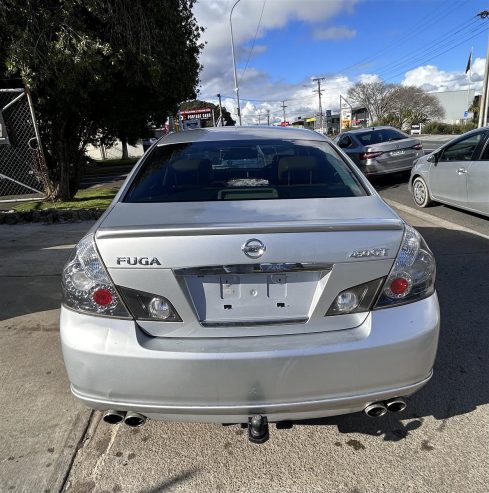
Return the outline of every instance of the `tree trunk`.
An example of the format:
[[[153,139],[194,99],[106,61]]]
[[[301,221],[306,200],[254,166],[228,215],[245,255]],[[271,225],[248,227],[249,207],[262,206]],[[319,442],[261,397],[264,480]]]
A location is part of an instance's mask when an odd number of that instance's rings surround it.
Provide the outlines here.
[[[125,160],[129,159],[128,150],[128,144],[126,136],[121,138],[122,150],[122,159]]]
[[[48,165],[51,170],[52,182],[51,192],[48,197],[49,200],[58,201],[68,201],[72,199],[78,190],[81,179],[82,171],[82,166],[81,155],[77,144],[73,144],[70,140],[70,136],[66,134],[64,125],[53,130],[53,140],[54,142],[53,155],[47,157]]]

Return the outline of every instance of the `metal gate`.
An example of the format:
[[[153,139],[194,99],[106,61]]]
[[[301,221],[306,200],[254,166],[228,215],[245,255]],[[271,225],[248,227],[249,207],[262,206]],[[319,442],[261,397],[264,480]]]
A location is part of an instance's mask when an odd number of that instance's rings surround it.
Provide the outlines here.
[[[47,169],[42,149],[30,94],[25,89],[0,89],[0,202],[40,199],[44,198],[48,189],[48,178]]]

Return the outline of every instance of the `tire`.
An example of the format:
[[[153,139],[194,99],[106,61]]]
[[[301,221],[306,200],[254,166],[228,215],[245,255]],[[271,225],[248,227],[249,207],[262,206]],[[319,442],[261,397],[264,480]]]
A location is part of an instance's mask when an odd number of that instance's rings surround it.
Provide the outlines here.
[[[429,190],[427,185],[423,178],[418,176],[414,179],[412,187],[412,191],[413,199],[416,205],[421,208],[429,207],[433,202],[430,196]]]

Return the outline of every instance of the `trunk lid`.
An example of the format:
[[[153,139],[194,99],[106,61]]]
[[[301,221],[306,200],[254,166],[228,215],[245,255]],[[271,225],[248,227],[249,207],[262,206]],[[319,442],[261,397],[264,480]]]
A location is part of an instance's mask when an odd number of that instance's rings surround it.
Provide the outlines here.
[[[96,234],[97,247],[116,285],[164,296],[173,304],[183,322],[137,322],[145,331],[154,336],[179,337],[232,337],[298,333],[345,329],[358,326],[367,317],[366,313],[325,317],[327,310],[338,294],[343,290],[387,275],[399,248],[403,233],[403,221],[377,196],[334,199],[304,199],[290,200],[148,204],[117,203],[100,225]],[[259,240],[266,248],[257,259],[245,254],[242,247],[251,240]]]
[[[368,153],[378,152],[382,152],[383,154],[375,158],[377,162],[382,163],[384,162],[394,166],[397,164],[400,165],[411,165],[415,158],[419,157],[420,149],[415,149],[413,147],[422,143],[417,139],[411,138],[405,138],[407,139],[397,140],[370,145],[365,147],[365,151]]]

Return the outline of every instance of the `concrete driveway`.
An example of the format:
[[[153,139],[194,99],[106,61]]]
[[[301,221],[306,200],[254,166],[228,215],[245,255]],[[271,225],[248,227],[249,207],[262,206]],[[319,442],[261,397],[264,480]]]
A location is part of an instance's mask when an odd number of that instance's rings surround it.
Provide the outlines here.
[[[438,265],[438,289],[442,311],[442,333],[433,380],[409,401],[409,408],[403,413],[372,420],[361,414],[300,423],[289,429],[272,428],[270,441],[260,446],[249,444],[241,427],[233,426],[149,422],[140,429],[108,425],[100,421],[100,413],[89,414],[70,397],[60,355],[53,311],[46,314],[50,322],[40,319],[39,310],[53,309],[58,301],[58,273],[67,251],[42,248],[73,243],[89,225],[17,226],[0,229],[1,238],[16,239],[16,247],[7,251],[13,256],[0,267],[0,282],[8,297],[6,301],[0,299],[0,312],[5,319],[1,327],[0,398],[7,406],[8,421],[0,424],[3,439],[0,443],[1,491],[57,491],[61,487],[70,492],[343,492],[358,493],[403,491],[416,492],[486,492],[489,481],[489,352],[489,305],[487,301],[489,290],[489,241],[475,231],[469,232],[433,222],[403,213],[406,219],[420,230],[434,251]],[[28,294],[22,301],[13,291]],[[3,260],[6,251],[0,246]]]

